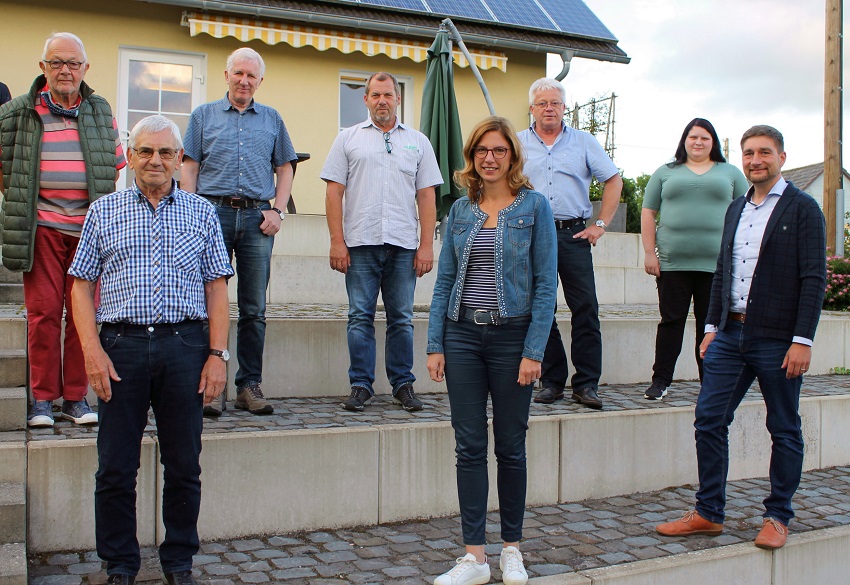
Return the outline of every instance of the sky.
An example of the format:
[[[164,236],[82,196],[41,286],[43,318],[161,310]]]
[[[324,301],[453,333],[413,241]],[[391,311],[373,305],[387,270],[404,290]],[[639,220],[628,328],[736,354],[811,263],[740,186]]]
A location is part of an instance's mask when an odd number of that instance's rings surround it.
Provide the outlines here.
[[[619,45],[632,59],[627,65],[575,58],[564,82],[568,104],[585,103],[588,98],[616,93],[615,162],[629,178],[651,172],[671,159],[686,124],[695,117],[707,118],[715,127],[721,140],[730,138],[730,162],[741,168],[740,137],[753,124],[770,124],[784,134],[787,155],[786,170],[823,161],[825,0],[629,0],[583,0],[619,41]],[[548,75],[555,75],[561,68],[560,57],[549,55]],[[845,65],[844,81],[850,80],[850,69]],[[850,151],[844,149],[845,169]],[[845,9],[844,28],[848,27],[848,15]]]

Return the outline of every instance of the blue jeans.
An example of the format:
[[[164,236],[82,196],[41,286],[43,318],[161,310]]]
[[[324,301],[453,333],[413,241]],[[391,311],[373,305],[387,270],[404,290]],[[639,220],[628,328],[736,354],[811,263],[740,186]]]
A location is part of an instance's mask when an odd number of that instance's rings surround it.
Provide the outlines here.
[[[157,325],[152,332],[139,325],[104,324],[100,334],[101,343],[122,381],[112,383],[112,399],[108,402],[99,399],[99,428],[97,442],[99,465],[96,475],[95,502],[96,544],[98,554],[107,564],[107,574],[137,575],[140,567],[139,544],[136,537],[136,481],[140,460],[141,442],[147,422],[148,409],[152,406],[156,419],[158,440],[164,472],[162,515],[166,533],[158,552],[164,573],[191,570],[193,557],[199,546],[197,523],[201,497],[200,464],[202,421],[202,395],[198,393],[201,371],[207,359],[209,345],[203,322],[195,321],[177,325]]]
[[[602,342],[595,285],[595,281],[590,243],[584,239],[574,239],[573,235],[585,229],[583,223],[572,227],[557,230],[558,262],[558,271],[567,304],[571,312],[571,358],[575,370],[570,386],[575,390],[587,388],[597,389],[602,367]],[[554,317],[545,351],[541,379],[544,386],[564,388],[568,377],[568,361],[556,321]]]
[[[237,293],[238,313],[236,355],[239,368],[234,378],[237,388],[253,383],[261,383],[266,324],[265,317],[267,290],[270,274],[270,266],[274,237],[265,235],[258,229],[263,220],[262,209],[235,209],[224,205],[216,206],[222,229],[224,242],[231,261],[235,254],[236,262],[235,272],[238,278]],[[263,209],[270,209],[270,204],[264,204]]]
[[[520,386],[517,382],[526,334],[530,323],[530,317],[498,326],[478,325],[463,319],[457,322],[447,319],[444,337],[445,375],[456,442],[457,485],[464,545],[484,545],[488,490],[487,449],[488,441],[487,408],[488,394],[492,400],[494,447],[497,464],[497,483],[501,524],[501,536],[504,542],[515,542],[521,539],[526,496],[527,476],[525,443],[533,385]]]
[[[773,518],[787,525],[794,516],[791,501],[800,481],[803,461],[803,442],[800,417],[798,413],[802,377],[787,379],[781,365],[791,342],[768,338],[745,336],[741,322],[728,320],[725,330],[719,332],[707,350],[704,360],[704,377],[695,412],[695,431],[700,488],[696,495],[698,513],[709,521],[720,523],[724,522],[725,488],[729,462],[728,445],[728,428],[733,420],[735,411],[754,379],[758,379],[767,412],[766,425],[772,437],[770,468],[771,494],[763,501],[766,509],[764,516]]]
[[[413,304],[416,275],[414,265],[415,251],[388,244],[377,246],[358,246],[349,248],[351,263],[347,271],[345,279],[349,302],[347,337],[350,359],[349,378],[351,387],[365,388],[374,397],[373,385],[375,378],[376,346],[374,322],[379,290],[385,306],[387,325],[385,352],[386,373],[394,396],[402,385],[415,382],[415,377],[412,373],[413,361]]]

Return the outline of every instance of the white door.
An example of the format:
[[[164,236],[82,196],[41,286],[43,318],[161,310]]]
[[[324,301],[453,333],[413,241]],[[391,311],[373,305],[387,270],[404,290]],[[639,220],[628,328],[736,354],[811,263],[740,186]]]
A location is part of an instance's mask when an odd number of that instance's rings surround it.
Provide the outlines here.
[[[175,122],[182,132],[186,131],[191,111],[205,101],[205,91],[206,59],[204,55],[126,48],[121,48],[119,54],[119,80],[117,118],[119,128],[126,152],[129,132],[140,119],[153,114],[162,114]],[[118,184],[119,188],[125,188],[131,185],[135,174],[126,168],[121,174]],[[174,177],[179,181],[179,168]]]

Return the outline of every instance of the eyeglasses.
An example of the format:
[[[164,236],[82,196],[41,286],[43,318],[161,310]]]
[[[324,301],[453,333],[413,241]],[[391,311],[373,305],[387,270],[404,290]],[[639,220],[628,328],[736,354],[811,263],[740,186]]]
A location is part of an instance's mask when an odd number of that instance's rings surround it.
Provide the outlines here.
[[[162,160],[171,160],[175,158],[177,151],[173,149],[165,148],[156,150],[146,147],[140,148],[132,148],[140,159],[148,159],[152,158],[154,153],[157,152]]]
[[[510,149],[505,147],[497,147],[492,149],[483,147],[477,147],[473,149],[474,156],[481,159],[485,158],[490,151],[496,159],[501,159],[505,158]]]
[[[390,138],[391,136],[389,132],[384,132],[383,137],[385,144],[386,149],[388,153],[392,153],[392,149],[393,147],[391,141],[390,143]]]
[[[564,105],[564,102],[560,101],[541,101],[533,104],[533,106],[539,108],[543,109],[547,109],[550,107],[556,109]]]
[[[80,70],[84,62],[76,61],[66,61],[56,59],[58,60],[43,60],[42,62],[49,66],[52,70],[61,70],[66,64],[70,70],[74,70],[72,71]]]

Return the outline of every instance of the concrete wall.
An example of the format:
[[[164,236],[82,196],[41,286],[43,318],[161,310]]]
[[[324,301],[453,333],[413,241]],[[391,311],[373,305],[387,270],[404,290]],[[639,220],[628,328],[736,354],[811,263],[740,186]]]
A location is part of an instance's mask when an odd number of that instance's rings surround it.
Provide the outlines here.
[[[203,497],[199,527],[201,538],[207,540],[391,522],[457,513],[452,430],[448,421],[361,428],[229,433],[204,435],[201,460]],[[696,483],[692,408],[671,408],[623,413],[593,413],[563,416],[531,417],[528,441],[529,506],[620,495]],[[93,490],[97,461],[94,440],[29,441],[28,479],[29,545],[31,552],[89,549],[93,547]],[[804,469],[850,464],[850,444],[837,440],[837,432],[850,426],[850,396],[803,398],[801,407],[806,445]],[[766,476],[769,438],[764,426],[764,405],[756,401],[742,404],[730,432],[730,479]],[[139,538],[144,546],[163,537],[159,506],[162,479],[154,441],[145,438],[139,482]],[[496,482],[491,455],[491,486]],[[490,508],[497,506],[491,489]],[[61,521],[63,530],[51,529]]]
[[[773,551],[760,550],[749,543],[744,543],[590,570],[530,579],[529,585],[650,585],[687,583],[691,585],[716,585],[720,583],[728,585],[800,585],[805,583],[842,584],[847,582],[850,560],[846,552],[850,543],[850,527],[844,526],[791,535],[783,548]]]

